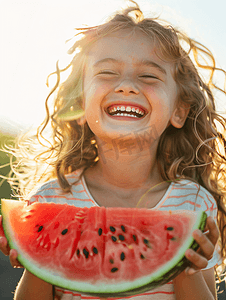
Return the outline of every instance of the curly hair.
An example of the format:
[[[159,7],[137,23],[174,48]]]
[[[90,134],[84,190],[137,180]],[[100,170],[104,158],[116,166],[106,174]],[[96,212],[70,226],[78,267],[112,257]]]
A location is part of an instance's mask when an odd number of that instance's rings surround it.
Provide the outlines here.
[[[144,18],[143,14],[138,5],[133,1],[134,5],[114,15],[104,23],[95,27],[77,28],[78,32],[75,36],[75,41],[69,52],[73,57],[69,65],[65,69],[60,69],[57,63],[55,72],[49,75],[57,75],[57,81],[46,100],[46,119],[40,126],[36,134],[28,139],[24,137],[18,139],[17,148],[10,152],[18,159],[11,165],[16,177],[11,179],[11,185],[19,188],[18,192],[21,197],[27,197],[34,187],[56,176],[63,192],[68,193],[72,189],[66,178],[67,174],[83,167],[83,172],[98,161],[98,149],[94,134],[90,129],[87,123],[80,126],[78,120],[83,114],[83,89],[82,84],[83,72],[88,52],[96,41],[103,37],[125,29],[142,31],[153,42],[158,56],[162,59],[172,63],[174,79],[178,88],[178,103],[190,106],[187,119],[183,127],[179,129],[170,125],[163,133],[158,144],[157,159],[160,172],[163,179],[173,181],[179,178],[185,177],[195,181],[206,188],[215,197],[218,208],[218,225],[221,233],[222,253],[226,257],[226,202],[225,198],[226,190],[224,182],[226,181],[225,130],[226,119],[216,112],[214,92],[219,91],[226,95],[225,86],[221,88],[214,83],[214,75],[219,71],[226,77],[226,72],[222,69],[217,68],[214,57],[210,50],[184,33],[174,28],[168,23],[157,18]],[[61,83],[61,74],[70,69],[70,73],[65,81]],[[49,100],[55,94],[54,100],[53,111],[50,111]],[[203,79],[200,74],[199,70],[206,70],[207,78]]]

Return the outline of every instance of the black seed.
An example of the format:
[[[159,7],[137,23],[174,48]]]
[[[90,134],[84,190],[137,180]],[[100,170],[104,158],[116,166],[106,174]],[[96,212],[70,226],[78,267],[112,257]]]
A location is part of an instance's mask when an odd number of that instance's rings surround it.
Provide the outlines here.
[[[63,235],[65,235],[68,231],[68,229],[64,229],[61,233]]]
[[[115,228],[112,226],[110,226],[110,230],[111,232],[115,232]]]
[[[122,224],[121,227],[121,228],[123,232],[125,232],[125,228]]]
[[[146,245],[148,248],[152,248],[148,239],[143,239],[143,241]]]
[[[77,256],[79,256],[80,252],[80,250],[78,248],[76,252]]]
[[[117,240],[118,239],[114,236],[111,237],[111,238],[113,242],[116,242]]]
[[[119,270],[117,269],[119,268],[112,268],[111,271],[113,273]]]
[[[137,238],[136,235],[133,235],[133,238],[136,243]]]
[[[93,247],[93,252],[96,254],[98,254],[98,251],[96,247]]]
[[[84,247],[83,252],[84,256],[85,254],[86,259],[88,259],[89,255],[89,253]]]
[[[120,259],[123,261],[125,259],[125,255],[123,251],[120,256]]]
[[[176,239],[177,238],[173,237],[169,240],[175,241]]]
[[[174,228],[172,227],[167,227],[167,230],[170,231],[174,230]]]
[[[146,259],[145,258],[143,254],[140,254],[140,258],[142,259]]]
[[[122,241],[126,240],[125,239],[125,237],[123,235],[119,235],[119,239]]]
[[[98,231],[98,235],[101,236],[102,234],[102,228],[99,228]]]
[[[43,228],[43,226],[41,226],[38,228],[38,232],[40,232]]]
[[[112,259],[111,259],[108,261],[112,264],[114,264],[114,260]]]

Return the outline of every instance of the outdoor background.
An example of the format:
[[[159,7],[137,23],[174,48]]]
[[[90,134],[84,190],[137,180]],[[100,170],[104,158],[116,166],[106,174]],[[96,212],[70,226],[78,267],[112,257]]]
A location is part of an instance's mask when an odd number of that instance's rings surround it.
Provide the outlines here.
[[[66,61],[65,53],[68,47],[64,42],[75,34],[73,28],[100,23],[114,11],[125,5],[126,1],[119,0],[21,0],[0,0],[0,39],[1,43],[0,56],[0,146],[14,137],[19,133],[29,128],[35,127],[44,119],[44,102],[49,90],[45,85],[47,75],[55,70],[55,64],[57,60]],[[225,0],[192,0],[188,1],[174,0],[161,0],[157,1],[145,0],[136,0],[146,15],[153,16],[160,15],[164,19],[186,32],[193,38],[208,46],[215,56],[218,67],[226,69],[226,36],[225,32],[226,24],[225,14],[226,4]],[[0,300],[13,300],[12,294],[21,275],[23,270],[12,269],[7,258],[0,254]],[[8,198],[12,194],[8,184],[0,180],[0,198]],[[223,114],[226,109],[226,98],[219,97],[218,108]],[[8,162],[9,158],[4,153],[0,152],[0,166]],[[5,175],[11,170],[7,168],[0,168],[0,174]],[[219,299],[225,299],[223,294],[219,294]],[[54,85],[54,80],[49,83]]]

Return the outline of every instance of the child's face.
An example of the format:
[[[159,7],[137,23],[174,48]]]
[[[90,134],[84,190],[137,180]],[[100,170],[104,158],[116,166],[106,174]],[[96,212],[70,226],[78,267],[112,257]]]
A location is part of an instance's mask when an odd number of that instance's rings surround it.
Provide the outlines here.
[[[86,67],[84,73],[84,102],[87,122],[96,137],[103,139],[113,139],[119,137],[119,134],[124,135],[130,135],[134,132],[145,130],[153,125],[159,138],[171,121],[174,110],[175,112],[177,91],[176,84],[172,76],[172,64],[163,61],[156,56],[152,42],[144,33],[140,32],[128,35],[129,31],[121,31],[98,40],[92,47],[88,55]]]

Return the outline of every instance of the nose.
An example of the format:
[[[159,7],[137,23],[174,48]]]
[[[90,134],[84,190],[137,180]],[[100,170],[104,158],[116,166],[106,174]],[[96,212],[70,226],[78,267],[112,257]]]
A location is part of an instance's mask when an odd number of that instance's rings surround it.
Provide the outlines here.
[[[139,94],[139,90],[138,89],[134,84],[132,80],[126,79],[122,81],[121,81],[119,85],[115,88],[115,92],[118,93],[120,93],[124,95]]]

